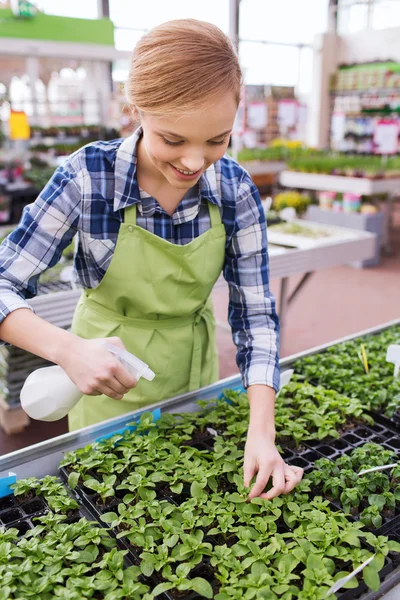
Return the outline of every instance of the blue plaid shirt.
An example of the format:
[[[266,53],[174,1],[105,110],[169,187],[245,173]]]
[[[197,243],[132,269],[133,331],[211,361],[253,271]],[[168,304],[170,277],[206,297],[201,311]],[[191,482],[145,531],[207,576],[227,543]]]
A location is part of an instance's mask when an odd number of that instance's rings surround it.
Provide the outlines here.
[[[234,342],[237,347],[237,363],[241,372],[244,385],[263,384],[279,389],[279,325],[274,298],[270,291],[265,217],[257,189],[246,171],[226,155],[202,175],[197,186],[189,190],[171,218],[160,206],[155,199],[140,191],[136,177],[136,146],[141,134],[140,129],[127,139],[92,143],[74,153],[55,173],[34,203],[26,208],[18,226],[0,246],[0,323],[12,310],[29,307],[25,300],[36,295],[39,274],[58,263],[63,250],[77,233],[77,243],[74,262],[75,282],[85,288],[95,288],[102,279],[112,259],[125,208],[137,203],[138,208],[137,225],[174,244],[187,244],[210,228],[208,201],[220,207],[222,221],[226,230],[226,252],[223,273],[229,287],[229,317]]]

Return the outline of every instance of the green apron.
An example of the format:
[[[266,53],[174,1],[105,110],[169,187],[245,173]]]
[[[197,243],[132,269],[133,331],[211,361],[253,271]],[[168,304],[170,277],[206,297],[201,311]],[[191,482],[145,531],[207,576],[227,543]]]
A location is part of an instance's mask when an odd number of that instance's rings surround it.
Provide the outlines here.
[[[157,375],[152,382],[140,378],[137,386],[126,394],[122,400],[115,400],[105,396],[84,396],[69,414],[69,429],[74,430],[123,414],[212,383],[218,379],[218,360],[213,309],[210,294],[224,264],[226,235],[218,207],[208,202],[211,228],[186,245],[175,245],[136,225],[136,205],[126,208],[111,263],[98,287],[84,291],[76,309],[71,330],[85,339],[119,336],[128,350],[149,365]]]

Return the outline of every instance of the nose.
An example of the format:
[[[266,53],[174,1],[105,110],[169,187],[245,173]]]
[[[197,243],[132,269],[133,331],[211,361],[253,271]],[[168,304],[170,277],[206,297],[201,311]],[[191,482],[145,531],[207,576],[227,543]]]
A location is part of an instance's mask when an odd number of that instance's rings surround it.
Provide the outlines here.
[[[198,153],[196,154],[195,153],[181,157],[180,161],[183,168],[189,171],[195,172],[203,168],[204,164],[204,158],[202,153]]]

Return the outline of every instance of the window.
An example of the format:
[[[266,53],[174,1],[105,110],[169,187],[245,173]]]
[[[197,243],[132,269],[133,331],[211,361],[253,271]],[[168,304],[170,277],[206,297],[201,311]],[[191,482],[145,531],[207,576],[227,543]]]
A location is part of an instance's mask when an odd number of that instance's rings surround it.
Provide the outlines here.
[[[371,9],[371,27],[375,29],[382,29],[396,27],[400,26],[400,0],[381,0],[379,1],[375,1]]]
[[[315,34],[324,32],[327,28],[328,8],[328,0],[279,0],[241,0],[240,7],[240,38],[244,40],[266,40],[275,42],[295,44],[312,44]]]
[[[138,38],[146,31],[159,24],[172,19],[194,18],[210,22],[221,28],[227,34],[229,30],[229,0],[202,0],[202,2],[189,2],[185,0],[170,0],[166,2],[162,0],[148,0],[144,2],[137,0],[110,0],[110,17],[116,27],[115,34],[115,45],[118,50],[132,50]],[[128,30],[132,32],[131,37]]]
[[[250,85],[261,85],[268,84],[284,86],[294,86],[297,84],[299,72],[299,48],[292,46],[287,46],[246,42],[241,42],[239,47],[242,68],[244,72],[245,82]]]

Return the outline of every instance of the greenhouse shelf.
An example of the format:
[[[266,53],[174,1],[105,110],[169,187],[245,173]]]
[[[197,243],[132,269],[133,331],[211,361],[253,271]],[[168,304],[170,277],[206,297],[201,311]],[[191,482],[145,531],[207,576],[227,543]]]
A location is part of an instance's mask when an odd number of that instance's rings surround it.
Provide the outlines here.
[[[84,446],[124,428],[127,424],[139,416],[143,411],[131,413],[73,432],[58,437],[7,455],[0,457],[0,477],[5,477],[12,473],[19,479],[32,476],[41,477],[59,474],[58,466],[63,457],[64,453]],[[360,427],[352,432],[353,437],[329,442],[327,444],[319,443],[305,444],[305,448],[301,452],[287,451],[285,458],[288,462],[294,464],[300,460],[307,462],[310,467],[319,456],[326,456],[323,446],[332,447],[332,451],[337,456],[354,448],[375,436],[379,436],[379,440],[390,445],[390,440],[396,436],[384,426],[378,424],[374,426]],[[197,400],[212,400],[221,395],[225,389],[241,389],[241,380],[238,374],[196,391],[146,407],[146,411],[158,410],[169,413],[192,412],[198,410]],[[356,598],[362,600],[376,600],[380,598],[387,600],[394,600],[400,598],[400,566],[388,559],[384,568],[385,576],[378,592],[366,591]],[[334,344],[355,339],[363,335],[377,334],[390,327],[400,325],[400,319],[375,328],[372,328],[296,355],[288,357],[281,361],[281,368],[289,367],[297,360],[323,351]],[[19,509],[12,497],[8,500],[2,500],[0,504],[0,519],[4,514],[7,519],[28,519],[30,510],[40,510],[44,507],[36,506]],[[83,510],[93,517],[99,518],[87,497]],[[342,591],[337,598],[354,598],[348,590]],[[21,523],[22,530],[30,526],[29,522],[25,525]],[[400,523],[396,517],[396,527],[400,530]],[[17,513],[5,514],[13,510],[21,511]],[[200,443],[208,445],[207,439]],[[345,444],[336,444],[341,441]]]
[[[359,177],[350,177],[291,171],[286,170],[280,173],[279,180],[281,185],[287,187],[307,190],[322,191],[330,191],[342,193],[352,193],[362,195],[388,194],[386,204],[387,210],[384,239],[383,241],[386,252],[390,254],[391,250],[389,237],[392,217],[392,206],[393,198],[399,195],[400,185],[400,178],[374,179]]]
[[[352,177],[312,173],[291,171],[286,170],[280,173],[280,182],[282,186],[319,191],[331,191],[345,193],[345,192],[363,195],[373,195],[386,193],[390,195],[395,195],[399,194],[400,186],[400,178],[374,179],[359,177]]]

